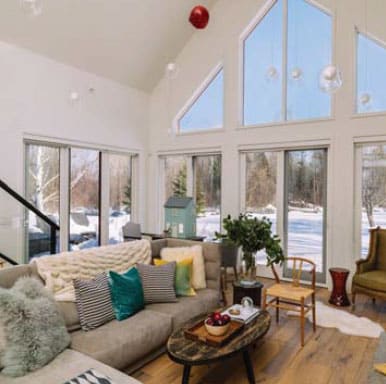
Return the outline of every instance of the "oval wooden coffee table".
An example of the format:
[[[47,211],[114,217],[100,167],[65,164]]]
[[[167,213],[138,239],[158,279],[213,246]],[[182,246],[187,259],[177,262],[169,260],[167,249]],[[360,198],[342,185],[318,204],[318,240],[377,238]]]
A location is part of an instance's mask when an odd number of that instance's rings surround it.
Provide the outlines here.
[[[172,333],[167,343],[167,352],[172,361],[184,365],[183,373],[182,384],[188,384],[191,367],[197,365],[206,365],[217,361],[221,361],[231,357],[238,353],[242,353],[246,369],[248,379],[250,383],[255,383],[254,372],[248,349],[250,345],[265,335],[269,329],[271,321],[270,315],[267,311],[263,311],[258,317],[245,326],[241,333],[224,346],[220,347],[213,347],[199,341],[195,341],[187,339],[184,334],[184,330],[192,326],[206,317],[201,316],[193,319],[183,327]]]

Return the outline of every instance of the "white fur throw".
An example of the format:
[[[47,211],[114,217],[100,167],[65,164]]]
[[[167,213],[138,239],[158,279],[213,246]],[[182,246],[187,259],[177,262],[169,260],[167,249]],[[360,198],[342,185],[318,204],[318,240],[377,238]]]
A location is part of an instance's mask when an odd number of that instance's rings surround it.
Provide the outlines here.
[[[206,282],[205,265],[204,261],[203,252],[201,245],[194,245],[196,246],[182,247],[177,247],[161,248],[161,257],[162,259],[170,262],[174,261],[178,262],[188,258],[192,258],[193,262],[192,285],[194,289],[202,289],[206,288]]]
[[[118,273],[122,273],[126,271],[137,263],[142,263],[149,264],[151,260],[151,249],[149,240],[139,240],[119,244],[93,248],[70,252],[66,252],[55,255],[44,256],[39,258],[34,259],[39,274],[45,282],[46,286],[53,294],[57,301],[70,301],[75,302],[75,293],[73,283],[74,279],[88,280],[92,279],[102,272],[113,271]]]

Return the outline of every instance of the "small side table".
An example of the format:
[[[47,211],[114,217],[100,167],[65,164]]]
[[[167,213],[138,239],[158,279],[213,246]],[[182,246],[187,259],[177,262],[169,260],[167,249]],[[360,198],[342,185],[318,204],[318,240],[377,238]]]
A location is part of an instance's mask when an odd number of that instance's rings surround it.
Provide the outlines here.
[[[243,297],[247,296],[251,298],[253,301],[255,306],[261,307],[261,292],[263,287],[262,283],[255,281],[257,282],[253,285],[249,286],[243,285],[239,282],[233,282],[233,304],[240,304]]]
[[[346,283],[350,270],[343,268],[330,268],[329,271],[331,275],[333,283],[333,289],[329,301],[329,303],[339,307],[348,306],[351,304],[346,291]]]

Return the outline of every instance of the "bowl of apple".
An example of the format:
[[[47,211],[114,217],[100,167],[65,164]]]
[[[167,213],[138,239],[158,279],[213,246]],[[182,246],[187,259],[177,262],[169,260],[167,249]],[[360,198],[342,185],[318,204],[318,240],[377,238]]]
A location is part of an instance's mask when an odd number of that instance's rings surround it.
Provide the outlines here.
[[[204,324],[207,331],[210,335],[217,336],[223,336],[228,330],[230,326],[230,323],[231,319],[229,315],[225,314],[223,315],[219,312],[214,312],[205,320]]]

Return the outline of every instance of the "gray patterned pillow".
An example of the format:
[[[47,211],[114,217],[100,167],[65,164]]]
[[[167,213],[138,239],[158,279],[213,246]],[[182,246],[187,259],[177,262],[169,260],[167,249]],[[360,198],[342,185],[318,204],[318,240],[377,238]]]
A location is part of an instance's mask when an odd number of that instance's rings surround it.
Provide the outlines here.
[[[6,350],[0,355],[1,361],[0,366],[4,367],[2,374],[9,376],[22,376],[29,372],[42,367],[52,360],[70,344],[70,337],[66,329],[64,320],[59,311],[53,296],[46,290],[41,282],[34,278],[28,277],[23,277],[18,279],[11,289],[0,288],[0,311],[3,330],[5,336]]]
[[[147,304],[169,302],[176,302],[177,300],[175,289],[175,278],[176,262],[172,262],[167,264],[159,266],[156,266],[144,264],[138,264],[137,268],[141,277],[145,302]]]
[[[89,369],[89,370],[66,382],[63,384],[88,384],[86,383],[95,384],[115,384],[110,378],[100,373],[94,369]]]
[[[84,280],[76,279],[72,281],[75,289],[76,304],[78,311],[81,326],[83,330],[88,331],[96,328],[116,318],[115,317],[111,299],[107,273],[103,272],[91,280]]]

